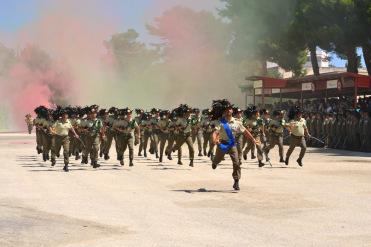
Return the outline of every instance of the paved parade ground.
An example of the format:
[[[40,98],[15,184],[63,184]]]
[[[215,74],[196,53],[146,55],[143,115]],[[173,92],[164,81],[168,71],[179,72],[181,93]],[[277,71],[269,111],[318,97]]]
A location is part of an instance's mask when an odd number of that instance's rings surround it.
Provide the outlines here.
[[[110,161],[100,161],[101,167],[95,170],[91,167],[72,160],[70,173],[62,172],[62,160],[53,168],[36,155],[34,135],[18,134],[0,134],[0,246],[147,246],[371,246],[371,154],[325,149],[309,149],[304,159],[304,168],[299,167],[295,162],[299,149],[294,151],[289,167],[279,164],[277,148],[271,151],[273,167],[258,168],[256,161],[244,161],[242,170],[241,191],[237,192],[232,191],[231,162],[228,157],[216,170],[212,170],[210,161],[205,156],[195,160],[195,168],[189,168],[187,157],[183,159],[184,166],[176,165],[176,159],[159,164],[155,158],[135,158],[135,167],[119,167],[112,148]]]

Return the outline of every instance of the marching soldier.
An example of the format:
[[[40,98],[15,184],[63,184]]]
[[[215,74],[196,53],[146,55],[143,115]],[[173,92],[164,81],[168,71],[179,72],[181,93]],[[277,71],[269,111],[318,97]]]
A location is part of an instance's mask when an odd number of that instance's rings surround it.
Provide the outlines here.
[[[64,165],[63,171],[68,172],[69,171],[68,167],[69,161],[69,152],[70,145],[69,132],[72,131],[74,135],[75,138],[79,138],[74,129],[71,123],[68,118],[68,114],[65,110],[61,110],[60,113],[61,119],[59,119],[51,126],[50,127],[50,132],[52,135],[51,161],[51,165],[54,166],[56,163],[56,156],[59,152],[62,146],[63,146]]]
[[[194,144],[197,139],[198,151],[198,156],[203,156],[202,153],[202,141],[203,137],[201,125],[202,120],[201,118],[200,111],[198,108],[194,108],[193,111],[194,115],[192,118],[192,140]]]
[[[243,152],[243,157],[246,161],[247,157],[247,153],[255,146],[257,150],[257,154],[259,167],[263,167],[265,165],[262,160],[263,160],[263,153],[261,145],[261,138],[264,138],[265,135],[264,124],[263,120],[259,117],[259,112],[254,105],[253,107],[248,108],[245,112],[245,114],[247,118],[245,121],[244,125],[249,131],[253,136],[255,140],[257,140],[259,144],[257,144],[250,139],[247,139],[247,145],[244,151]]]
[[[144,129],[142,125],[143,118],[144,114],[144,110],[137,108],[139,109],[135,109],[136,115],[135,120],[140,128],[140,136],[141,136],[139,145],[138,156],[142,156],[142,152],[144,143]]]
[[[280,110],[275,110],[273,113],[273,118],[269,123],[268,128],[267,128],[269,132],[269,143],[264,149],[265,154],[266,152],[267,160],[269,161],[268,155],[269,151],[275,147],[275,145],[278,145],[279,151],[280,162],[282,163],[285,162],[283,156],[283,137],[284,129],[287,127],[286,122],[284,118],[284,112]]]
[[[44,153],[43,152],[42,141],[42,134],[43,136],[42,129],[42,124],[44,120],[47,116],[47,111],[46,107],[42,106],[38,106],[34,111],[37,115],[33,122],[34,125],[36,130],[36,145],[37,143],[36,149],[38,154]]]
[[[149,152],[152,154],[155,154],[157,159],[159,158],[158,152],[159,136],[159,130],[158,123],[160,120],[160,115],[159,117],[160,110],[156,108],[153,108],[151,111],[152,117],[150,120],[151,135],[150,136],[150,148]]]
[[[260,115],[264,126],[268,126],[270,121],[271,121],[270,116],[270,114],[268,110],[267,109],[263,109],[261,110],[260,111]],[[261,133],[262,139],[263,148],[265,148],[267,145],[269,137],[268,129],[264,127],[261,131],[263,132],[264,130],[264,133]]]
[[[103,152],[104,158],[105,160],[109,160],[110,158],[109,154],[113,139],[115,138],[116,133],[114,129],[113,128],[113,124],[117,117],[117,108],[113,107],[111,107],[108,111],[108,116],[103,123],[105,131],[105,141],[103,147]]]
[[[165,153],[167,156],[168,160],[172,160],[172,150],[177,139],[179,134],[179,130],[176,128],[178,117],[177,119],[177,114],[175,110],[173,110],[170,115],[170,122],[168,126],[169,131],[168,142]],[[178,150],[178,157],[181,156],[182,151],[182,147],[181,146]]]
[[[215,155],[212,161],[212,168],[216,169],[218,164],[223,160],[225,154],[229,154],[233,164],[233,169],[232,176],[234,180],[233,186],[234,190],[240,190],[239,183],[240,178],[241,180],[241,165],[238,158],[238,153],[236,145],[236,134],[243,133],[247,138],[253,142],[259,143],[243,125],[240,121],[236,121],[232,116],[233,112],[233,107],[228,100],[218,100],[214,101],[212,106],[213,118],[219,120],[219,124],[215,128],[213,134],[213,141],[217,146]]]
[[[169,120],[170,112],[171,111],[165,110],[160,112],[160,119],[158,123],[159,134],[158,134],[160,142],[160,155],[159,162],[161,163],[163,160],[163,155],[165,147],[166,142],[169,138],[170,129],[169,129],[171,122],[170,118]],[[167,151],[166,153],[168,155],[169,155]]]
[[[88,110],[88,115],[86,120],[82,121],[81,125],[82,131],[85,135],[84,141],[85,147],[83,148],[82,163],[88,164],[88,158],[90,154],[91,164],[95,169],[101,166],[98,163],[98,155],[100,143],[100,138],[104,135],[103,130],[103,124],[101,120],[97,118],[97,107],[93,106]]]
[[[48,160],[49,160],[49,154],[51,150],[51,146],[52,138],[50,131],[50,128],[53,124],[53,110],[49,109],[51,110],[48,110],[46,118],[44,119],[43,120],[41,124],[42,130],[42,138],[43,154],[43,158],[44,162]],[[59,158],[59,151],[58,149],[57,155]]]
[[[136,120],[132,118],[132,111],[128,108],[120,110],[119,115],[120,119],[116,120],[113,125],[113,127],[117,133],[117,137],[116,139],[118,143],[118,155],[121,167],[124,165],[124,154],[127,148],[129,149],[129,166],[133,166],[134,150],[134,145],[139,144],[140,135],[140,131],[139,126],[136,121]]]
[[[186,143],[188,147],[190,160],[189,166],[193,167],[194,154],[194,150],[193,145],[191,134],[192,124],[192,120],[190,116],[191,112],[191,109],[187,106],[189,105],[179,105],[181,106],[177,108],[177,115],[179,116],[177,122],[176,121],[176,126],[179,131],[179,134],[177,139],[175,145],[172,150],[174,152],[180,149],[183,144]],[[182,162],[181,160],[182,156],[180,152],[180,154],[178,157],[178,164],[182,166]]]
[[[140,129],[143,129],[143,145],[144,157],[147,157],[147,150],[148,142],[150,139],[152,130],[150,122],[151,121],[151,117],[149,112],[145,112],[142,117],[141,126],[140,124]],[[139,151],[141,151],[140,149]]]
[[[236,133],[236,146],[238,154],[238,159],[241,165],[242,163],[243,148],[244,136],[242,132],[240,133]],[[243,111],[240,108],[236,107],[234,108],[233,109],[233,116],[236,122],[240,122],[243,126],[243,120],[244,122],[242,115],[243,115]]]
[[[27,125],[28,133],[31,134],[33,127],[33,119],[31,115],[32,114],[27,114],[25,117],[25,121]]]
[[[80,150],[82,150],[81,146],[80,139],[75,137],[71,131],[69,133],[70,140],[70,144],[69,151],[71,157],[72,153],[75,157],[75,160],[79,160],[80,158]],[[76,108],[68,108],[67,110],[66,108],[68,115],[69,113],[69,120],[72,126],[76,133],[79,128],[81,121],[78,117],[78,109]]]
[[[107,133],[106,124],[108,121],[108,119],[109,115],[107,110],[105,109],[100,109],[98,112],[97,116],[101,121],[103,124],[103,129],[104,133]],[[104,153],[104,148],[106,145],[107,139],[107,135],[105,135],[101,137],[100,142],[100,148],[99,157],[102,158]]]
[[[291,133],[290,144],[289,148],[286,154],[285,164],[288,165],[289,163],[289,159],[292,153],[296,146],[300,146],[301,150],[297,162],[299,166],[303,166],[302,160],[305,154],[306,150],[306,142],[305,137],[309,137],[310,136],[306,125],[306,121],[302,116],[302,112],[299,107],[295,107],[295,109],[291,109],[290,113],[289,114],[289,119],[291,119],[289,123],[289,128]]]

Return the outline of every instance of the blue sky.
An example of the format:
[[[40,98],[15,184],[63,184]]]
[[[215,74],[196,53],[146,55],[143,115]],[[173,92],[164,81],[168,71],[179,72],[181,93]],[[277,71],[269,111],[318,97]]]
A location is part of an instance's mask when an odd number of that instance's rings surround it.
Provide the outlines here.
[[[216,7],[221,7],[220,3],[216,0],[109,0],[78,0],[81,1],[86,1],[86,3],[94,3],[99,5],[99,10],[101,15],[105,15],[119,21],[120,31],[124,31],[129,28],[133,28],[139,32],[143,41],[150,42],[154,39],[147,32],[145,26],[146,23],[157,14],[158,16],[165,9],[177,4],[180,4],[197,9],[202,9],[215,11]],[[41,13],[44,8],[52,7],[53,5],[57,3],[57,0],[1,0],[0,17],[0,33],[10,34],[16,32],[36,19]],[[331,63],[337,67],[344,67],[346,62],[333,54]],[[361,54],[361,50],[357,51]]]

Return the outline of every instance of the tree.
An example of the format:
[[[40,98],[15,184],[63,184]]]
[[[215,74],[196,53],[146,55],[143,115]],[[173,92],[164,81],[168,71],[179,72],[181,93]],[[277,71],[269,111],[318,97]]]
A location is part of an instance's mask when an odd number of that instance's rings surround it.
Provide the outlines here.
[[[371,32],[367,30],[369,30],[371,26],[371,1],[365,0],[355,0],[355,15],[357,16],[358,22],[359,27],[360,25],[361,37],[361,44],[365,62],[366,67],[369,75],[371,75]]]
[[[289,32],[290,38],[296,45],[292,46],[304,46],[310,51],[310,59],[314,75],[319,75],[320,73],[317,56],[317,51],[318,47],[328,51],[332,49],[331,37],[335,35],[336,30],[329,20],[329,16],[331,12],[331,1],[325,0],[313,0],[309,1],[305,0],[298,0],[295,8],[295,12],[292,23],[290,23]]]
[[[138,41],[139,34],[133,29],[129,29],[127,32],[115,34],[107,41],[105,41],[105,45],[107,49],[114,57],[119,69],[123,74],[128,75],[143,70],[147,69],[154,63],[159,60],[159,54],[158,50],[154,49],[150,49],[143,43]]]
[[[261,74],[267,75],[266,61],[275,62],[287,70],[291,70],[298,75],[302,74],[302,67],[305,62],[306,56],[305,47],[301,44],[293,42],[288,39],[290,30],[289,26],[292,21],[296,5],[296,0],[283,0],[279,1],[259,0],[253,0],[249,1],[241,0],[223,0],[226,4],[225,8],[219,14],[230,19],[234,34],[231,50],[231,55],[236,59],[255,59],[261,62]]]

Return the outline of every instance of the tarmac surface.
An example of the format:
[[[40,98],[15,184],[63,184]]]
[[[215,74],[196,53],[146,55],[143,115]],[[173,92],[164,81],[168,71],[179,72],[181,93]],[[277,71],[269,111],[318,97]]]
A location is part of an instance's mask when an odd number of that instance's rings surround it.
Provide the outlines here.
[[[0,135],[0,247],[17,246],[71,246],[75,247],[98,246],[284,246],[371,246],[371,154],[325,149],[309,149],[304,159],[304,167],[300,167],[295,163],[299,150],[295,150],[288,167],[278,163],[278,149],[271,150],[272,166],[258,168],[256,160],[243,161],[241,191],[232,191],[232,167],[229,157],[215,170],[211,170],[211,163],[207,157],[196,158],[194,168],[189,167],[186,146],[184,152],[183,166],[176,165],[176,158],[172,161],[165,160],[162,165],[152,156],[145,158],[136,156],[134,167],[128,167],[127,155],[124,167],[119,166],[112,148],[110,161],[100,161],[101,167],[96,169],[71,159],[71,172],[62,172],[63,160],[58,159],[56,167],[52,168],[50,162],[44,163],[36,153],[34,135],[6,133]]]

